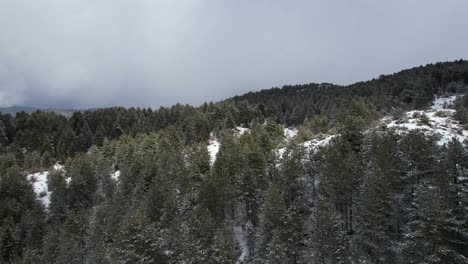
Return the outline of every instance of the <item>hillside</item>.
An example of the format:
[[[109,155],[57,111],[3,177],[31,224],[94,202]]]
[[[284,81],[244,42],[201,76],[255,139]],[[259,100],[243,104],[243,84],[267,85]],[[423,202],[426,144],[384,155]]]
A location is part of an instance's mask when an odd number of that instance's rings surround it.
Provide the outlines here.
[[[50,112],[19,113],[15,116],[0,114],[0,262],[51,263],[468,263],[468,61],[456,61],[419,67],[353,85],[312,84],[269,89],[195,107],[183,105],[157,109],[113,108],[76,112],[69,118]]]
[[[387,113],[392,111],[396,108],[411,109],[417,109],[429,106],[436,96],[464,92],[468,81],[468,61],[458,60],[460,61],[431,64],[401,71],[390,75],[381,75],[375,79],[346,86],[342,86],[326,83],[320,84],[288,85],[281,88],[275,88],[249,93],[229,99],[226,101],[238,103],[245,101],[258,108],[267,116],[273,116],[289,125],[298,125],[306,118],[315,115],[323,115],[330,119],[336,119],[337,109],[348,109],[353,99],[363,100],[372,104],[380,113]]]
[[[15,146],[29,150],[46,149],[52,157],[62,160],[75,153],[85,151],[94,144],[101,145],[105,139],[117,139],[123,134],[134,136],[140,133],[149,133],[172,127],[178,131],[185,144],[208,141],[211,131],[216,133],[224,128],[233,128],[237,126],[250,126],[255,123],[269,122],[289,126],[298,126],[307,121],[309,126],[316,126],[315,130],[327,130],[339,126],[351,110],[354,114],[369,119],[414,109],[421,109],[429,106],[436,96],[440,96],[465,93],[468,80],[468,61],[459,61],[431,64],[406,70],[390,75],[383,75],[376,79],[347,86],[338,86],[330,84],[316,84],[288,86],[251,93],[216,103],[206,103],[199,107],[178,104],[168,108],[151,109],[147,108],[124,108],[120,107],[74,112],[71,117],[65,120],[62,116],[52,112],[25,114],[21,114],[15,118],[8,115],[0,114],[0,119],[4,126],[7,145]]]

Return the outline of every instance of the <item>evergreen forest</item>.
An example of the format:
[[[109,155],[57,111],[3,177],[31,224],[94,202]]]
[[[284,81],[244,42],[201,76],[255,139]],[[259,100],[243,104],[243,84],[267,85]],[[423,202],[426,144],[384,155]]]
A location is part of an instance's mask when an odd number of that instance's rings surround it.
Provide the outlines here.
[[[65,263],[70,264],[105,263],[318,263],[333,264],[356,263],[468,263],[468,60],[459,60],[425,65],[345,86],[326,83],[314,83],[267,89],[197,106],[179,104],[158,109],[118,107],[75,111],[70,117],[43,110],[30,113],[0,114],[0,263]],[[448,134],[437,134],[434,121],[450,119],[456,128]],[[438,98],[454,98],[431,114],[427,112]],[[424,129],[402,129],[393,124],[402,124],[411,119]],[[38,192],[39,183],[46,183],[45,187]]]

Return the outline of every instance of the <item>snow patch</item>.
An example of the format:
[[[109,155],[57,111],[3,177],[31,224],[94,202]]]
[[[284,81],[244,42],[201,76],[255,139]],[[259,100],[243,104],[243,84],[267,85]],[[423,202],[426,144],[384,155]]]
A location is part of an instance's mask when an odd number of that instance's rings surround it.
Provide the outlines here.
[[[462,142],[468,138],[468,131],[457,121],[453,117],[455,110],[451,109],[444,109],[443,107],[451,104],[458,96],[452,96],[444,98],[436,98],[434,101],[430,110],[422,111],[417,110],[406,112],[404,117],[402,119],[390,121],[390,117],[383,118],[382,122],[387,124],[387,127],[394,128],[396,129],[398,133],[404,133],[413,130],[419,130],[428,135],[434,135],[441,136],[437,144],[441,146],[448,143],[454,138]],[[423,119],[421,116],[426,116],[428,120],[424,121]]]
[[[240,226],[235,226],[234,229],[234,235],[239,245],[241,250],[241,254],[238,259],[236,263],[239,264],[244,263],[245,259],[247,258],[249,254],[249,250],[248,245],[244,231],[242,227]]]
[[[246,128],[238,126],[235,129],[235,131],[239,136],[244,134],[245,133],[250,131],[250,129],[248,128]]]
[[[307,141],[303,143],[304,147],[305,147],[310,150],[311,149],[318,149],[316,148],[327,146],[334,137],[336,137],[336,135],[325,135],[323,138],[319,139],[315,139]]]
[[[317,150],[319,147],[323,147],[328,145],[333,138],[337,136],[338,135],[322,135],[321,137],[300,143],[299,145],[302,145],[308,152]],[[276,150],[276,153],[277,157],[282,158],[286,150],[286,148],[280,148]]]
[[[458,97],[457,95],[453,95],[455,96],[445,97],[439,97],[435,99],[431,107],[431,110],[435,111],[444,109],[448,106],[452,104]]]
[[[116,180],[114,181],[118,181],[120,176],[121,172],[122,171],[119,170],[115,171],[116,172],[110,174],[111,179]]]
[[[220,143],[212,134],[211,137],[208,143],[207,149],[210,156],[210,163],[212,167],[215,161],[216,161],[216,157],[219,151],[220,145]]]
[[[46,208],[48,208],[50,203],[50,197],[51,193],[48,189],[48,176],[49,172],[41,172],[37,173],[31,174],[27,176],[28,181],[32,183],[34,191],[37,197]]]
[[[214,133],[210,133],[210,139],[208,140],[208,144],[207,149],[210,156],[210,162],[211,166],[213,166],[216,160],[217,155],[219,151],[221,145],[219,141],[213,134]],[[251,129],[238,126],[237,127],[233,129],[235,135],[239,137],[244,134],[250,132],[250,130]]]
[[[276,155],[278,158],[282,158],[286,150],[286,148],[280,148],[276,150]]]
[[[38,200],[44,205],[46,209],[49,207],[50,203],[50,196],[52,192],[48,190],[48,179],[49,171],[43,171],[45,172],[40,172],[27,175],[27,180],[31,182],[34,191],[36,195]],[[57,163],[53,166],[52,171],[64,171],[63,166]]]
[[[64,171],[64,166],[57,163],[53,166],[53,169],[56,171]]]
[[[298,129],[296,128],[284,128],[284,135],[286,139],[286,140],[290,141],[292,138],[296,137],[298,133]]]

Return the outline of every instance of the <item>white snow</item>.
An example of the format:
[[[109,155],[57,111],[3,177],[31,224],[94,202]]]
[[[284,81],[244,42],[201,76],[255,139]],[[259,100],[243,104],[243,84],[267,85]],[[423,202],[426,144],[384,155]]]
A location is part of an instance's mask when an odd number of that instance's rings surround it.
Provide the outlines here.
[[[286,139],[287,140],[289,141],[296,136],[297,136],[298,132],[298,129],[296,128],[284,128],[284,135]]]
[[[306,151],[316,150],[320,147],[323,147],[329,144],[332,139],[338,135],[332,135],[324,134],[326,135],[322,135],[319,137],[299,144],[306,148]],[[286,150],[286,148],[280,148],[276,150],[276,153],[277,157],[282,158]]]
[[[239,135],[243,135],[245,133],[250,131],[250,129],[248,128],[246,128],[238,126],[235,128],[235,132]]]
[[[286,150],[286,148],[280,148],[276,150],[276,155],[278,158],[282,158]]]
[[[33,186],[33,188],[38,200],[40,200],[43,205],[44,205],[46,209],[49,207],[50,203],[50,196],[52,192],[48,190],[48,179],[49,171],[43,171],[45,172],[40,172],[27,175],[27,180],[30,181]],[[52,171],[59,171],[63,170],[63,166],[59,164],[55,164],[52,169]]]
[[[110,175],[111,179],[116,180],[114,181],[118,181],[120,176],[121,172],[122,171],[118,170],[116,171]]]
[[[210,156],[210,165],[211,163],[212,167],[216,160],[216,158],[220,148],[220,143],[218,139],[212,134],[214,133],[210,133],[210,139],[208,140],[208,144],[207,149]],[[250,132],[250,130],[251,129],[238,126],[232,130],[235,134],[235,135],[239,137],[245,133]]]
[[[448,106],[452,104],[457,98],[459,96],[455,95],[454,96],[446,97],[439,97],[435,99],[431,107],[432,110],[435,111],[444,109]]]
[[[40,200],[47,209],[50,203],[50,196],[51,192],[48,189],[47,179],[49,172],[40,172],[38,173],[31,174],[27,176],[28,181],[32,183],[34,191],[36,195],[38,200]]]
[[[209,155],[210,155],[210,164],[213,165],[216,159],[217,154],[219,151],[220,146],[220,142],[215,138],[212,136],[209,141],[209,143],[207,147]]]
[[[304,142],[303,145],[308,149],[317,149],[318,147],[322,147],[328,145],[333,138],[337,136],[335,135],[324,135],[323,137],[319,139],[315,139]]]
[[[239,264],[244,263],[245,259],[247,258],[249,254],[249,250],[248,246],[244,232],[243,228],[240,226],[235,226],[234,229],[234,235],[239,245],[241,250],[241,254],[238,259],[236,263]]]
[[[440,140],[436,143],[443,145],[455,138],[462,142],[468,138],[468,131],[464,129],[462,125],[452,117],[456,111],[452,109],[443,109],[443,107],[452,103],[458,96],[452,96],[445,98],[436,98],[430,110],[420,111],[417,110],[406,112],[404,119],[391,121],[388,117],[383,119],[382,122],[387,123],[387,127],[396,128],[398,133],[404,133],[411,130],[419,130],[423,132],[427,135],[436,135],[440,136]],[[421,116],[423,115],[427,116],[429,122],[426,124],[421,123]],[[441,116],[437,116],[437,112],[441,113]]]
[[[64,166],[57,163],[53,166],[54,170],[59,171],[64,171]]]

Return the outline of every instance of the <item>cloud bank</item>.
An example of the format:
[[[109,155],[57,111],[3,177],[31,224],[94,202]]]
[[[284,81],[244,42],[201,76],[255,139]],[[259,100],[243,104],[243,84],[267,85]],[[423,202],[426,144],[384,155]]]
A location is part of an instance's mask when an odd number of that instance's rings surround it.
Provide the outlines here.
[[[75,108],[102,107],[118,105],[151,107],[168,106],[178,102],[197,105],[205,101],[218,100],[245,92],[290,84],[314,82],[328,82],[347,84],[375,77],[382,73],[391,73],[405,68],[433,62],[468,58],[468,15],[468,1],[460,0],[435,1],[398,0],[385,2],[365,0],[349,1],[335,1],[219,0],[194,1],[148,0],[43,0],[39,1],[19,0],[2,0],[0,4],[0,106],[20,105]]]

